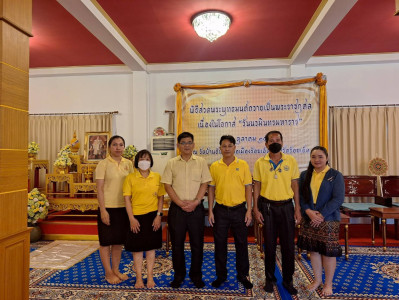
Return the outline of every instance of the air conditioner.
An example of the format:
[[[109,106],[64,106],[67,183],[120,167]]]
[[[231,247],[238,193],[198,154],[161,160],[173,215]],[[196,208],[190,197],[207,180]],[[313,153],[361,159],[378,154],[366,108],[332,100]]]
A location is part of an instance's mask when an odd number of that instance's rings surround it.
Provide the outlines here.
[[[151,170],[158,173],[162,175],[167,163],[169,159],[173,158],[175,155],[175,136],[162,136],[160,137],[152,137],[151,142],[151,152],[153,159],[154,164]]]
[[[151,142],[151,152],[156,151],[163,151],[167,150],[167,151],[171,150],[174,151],[175,147],[175,137],[173,136],[160,136],[158,137],[152,137]]]

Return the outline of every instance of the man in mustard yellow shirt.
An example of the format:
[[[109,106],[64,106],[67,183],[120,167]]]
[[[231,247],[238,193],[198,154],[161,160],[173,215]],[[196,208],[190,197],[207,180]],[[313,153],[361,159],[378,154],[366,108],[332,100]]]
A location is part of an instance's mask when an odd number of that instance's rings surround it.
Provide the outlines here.
[[[205,286],[202,277],[203,248],[204,240],[204,220],[205,216],[202,200],[207,189],[208,183],[212,180],[206,161],[202,158],[193,154],[194,145],[194,136],[188,132],[182,132],[177,139],[177,146],[181,154],[176,157],[169,160],[165,168],[161,181],[165,185],[165,189],[172,201],[168,213],[168,225],[171,237],[172,247],[172,258],[174,273],[174,279],[171,283],[171,288],[179,288],[184,280],[186,273],[184,250],[184,244],[187,232],[189,233],[191,253],[191,266],[189,275],[194,284],[197,288],[201,288]]]
[[[278,131],[269,131],[265,137],[265,144],[269,152],[266,156],[258,159],[255,164],[253,176],[254,180],[254,215],[257,221],[264,225],[265,266],[266,283],[264,288],[266,292],[273,292],[273,286],[276,282],[276,277],[274,276],[277,238],[279,238],[282,257],[283,285],[291,295],[296,295],[297,291],[293,284],[293,276],[295,269],[295,246],[294,242],[295,234],[295,222],[299,223],[301,219],[298,184],[299,175],[299,171],[297,163],[294,157],[281,152],[283,141],[282,134]],[[294,210],[293,199],[295,203],[295,208]]]
[[[223,135],[220,140],[220,148],[223,158],[211,164],[210,170],[213,181],[209,184],[208,191],[209,213],[208,218],[210,225],[214,227],[213,231],[215,244],[215,262],[217,279],[211,283],[213,287],[220,287],[227,278],[227,241],[229,228],[231,228],[233,233],[236,251],[236,263],[237,277],[238,281],[242,283],[246,289],[251,289],[254,285],[248,280],[249,270],[248,245],[247,238],[248,232],[247,227],[251,224],[252,218],[252,178],[249,167],[246,161],[239,159],[235,157],[236,142],[234,137],[230,135]],[[213,205],[216,198],[216,203],[213,209]]]

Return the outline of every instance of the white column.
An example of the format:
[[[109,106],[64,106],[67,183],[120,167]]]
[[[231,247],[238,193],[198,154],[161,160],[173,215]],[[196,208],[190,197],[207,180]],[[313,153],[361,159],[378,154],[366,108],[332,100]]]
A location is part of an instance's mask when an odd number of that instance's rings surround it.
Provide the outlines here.
[[[129,136],[127,144],[134,144],[138,150],[145,149],[149,149],[150,144],[149,135],[150,137],[149,128],[149,111],[148,88],[148,74],[144,71],[134,71],[133,74],[133,85],[132,90],[131,113],[132,117],[129,125],[130,127],[127,131]]]

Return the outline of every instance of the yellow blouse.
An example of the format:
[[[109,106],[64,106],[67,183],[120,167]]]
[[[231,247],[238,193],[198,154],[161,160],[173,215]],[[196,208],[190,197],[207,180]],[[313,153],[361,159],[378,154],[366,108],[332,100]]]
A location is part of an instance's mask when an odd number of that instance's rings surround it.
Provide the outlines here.
[[[135,171],[127,176],[123,184],[123,196],[132,196],[131,202],[132,206],[133,215],[142,215],[154,211],[158,210],[158,197],[166,194],[163,183],[160,183],[161,177],[159,173],[154,172],[150,171],[149,177],[144,178],[138,170]]]
[[[312,193],[313,198],[313,202],[316,203],[317,199],[321,184],[325,176],[325,175],[330,168],[327,164],[324,170],[320,172],[316,172],[316,170],[313,170],[313,172],[310,185]]]

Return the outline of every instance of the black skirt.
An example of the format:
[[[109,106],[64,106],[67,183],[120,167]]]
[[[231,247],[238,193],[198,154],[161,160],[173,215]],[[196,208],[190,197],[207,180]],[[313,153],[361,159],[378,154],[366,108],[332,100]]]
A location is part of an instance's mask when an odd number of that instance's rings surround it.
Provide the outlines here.
[[[121,245],[125,244],[126,239],[129,228],[129,219],[126,210],[123,206],[122,208],[105,208],[109,214],[110,218],[110,226],[107,225],[102,222],[101,217],[100,210],[98,210],[97,220],[98,232],[100,246]]]
[[[309,221],[302,217],[301,225],[298,237],[297,245],[299,249],[320,253],[322,255],[330,257],[340,257],[342,254],[342,249],[339,243],[339,235],[340,221],[327,221],[323,222],[316,228],[311,226]]]
[[[155,211],[142,215],[136,215],[135,217],[138,221],[140,225],[140,230],[137,234],[129,230],[125,246],[126,251],[139,252],[162,248],[162,225],[157,231],[153,231],[152,225],[155,218],[157,214],[157,211]]]

